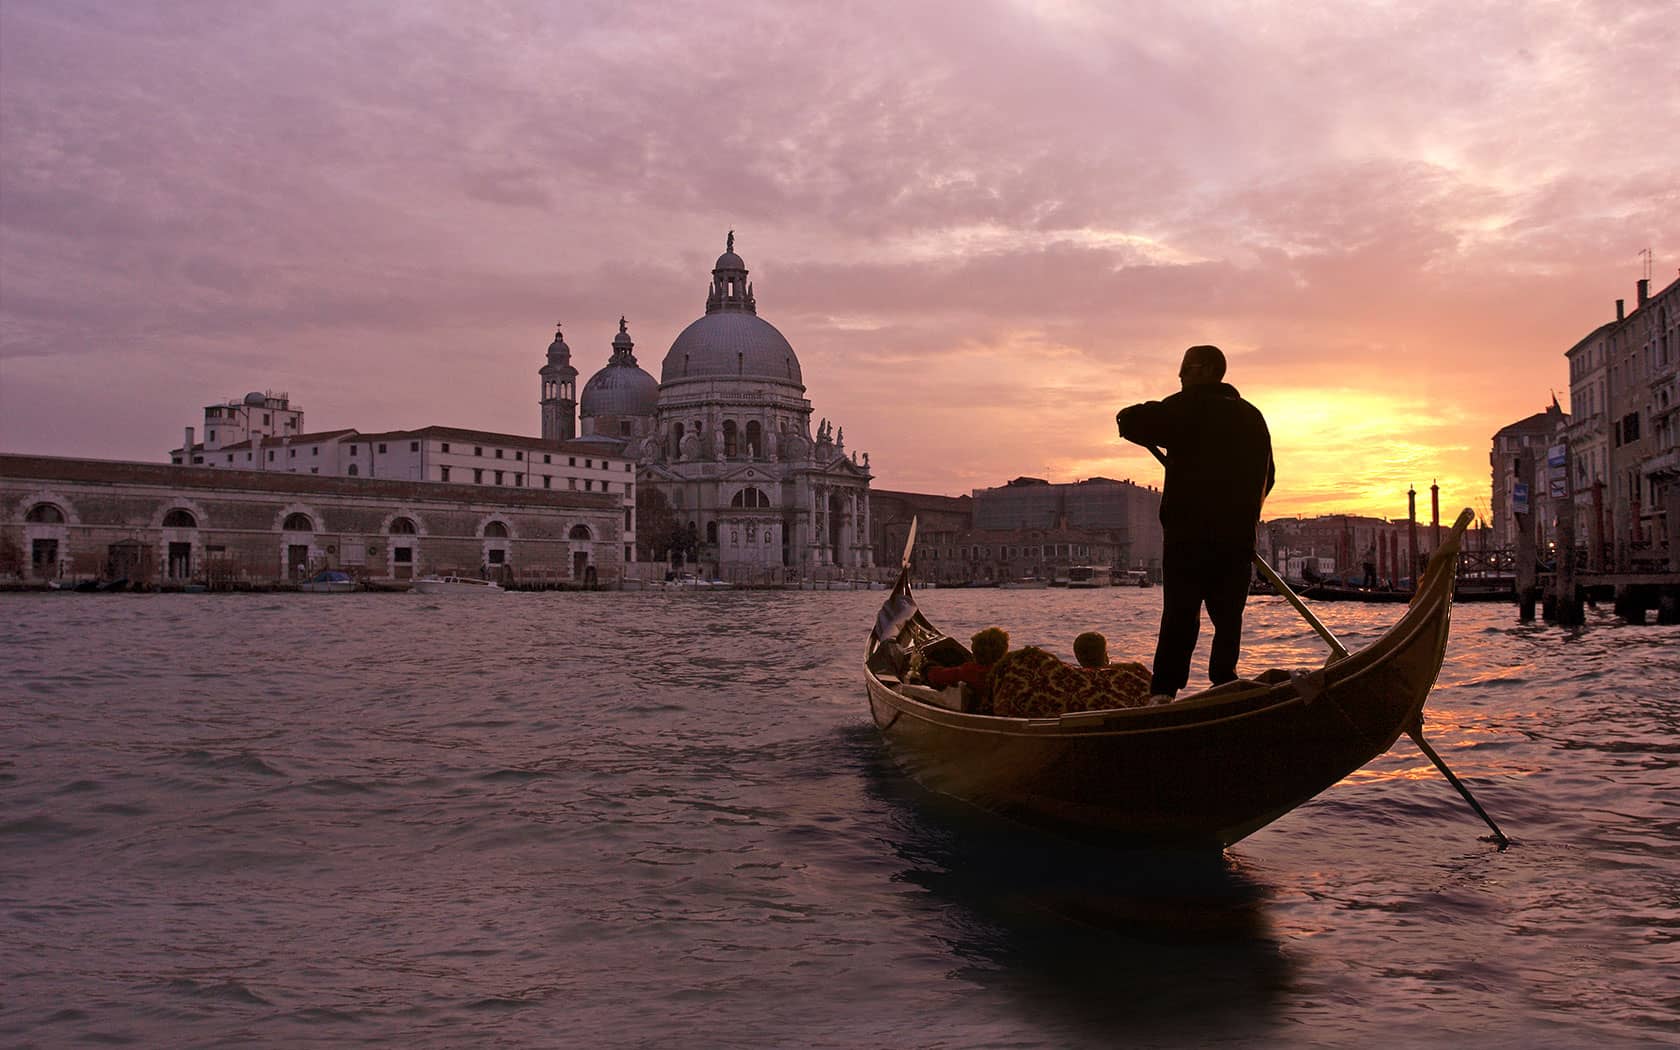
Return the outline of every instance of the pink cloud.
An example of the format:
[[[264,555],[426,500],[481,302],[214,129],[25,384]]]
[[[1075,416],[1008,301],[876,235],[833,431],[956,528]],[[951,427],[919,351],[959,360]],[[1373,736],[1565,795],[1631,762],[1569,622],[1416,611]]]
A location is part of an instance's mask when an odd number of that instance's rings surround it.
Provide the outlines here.
[[[1662,272],[1680,263],[1679,93],[1659,83],[1680,38],[1665,3],[1612,6],[1193,4],[1137,13],[1101,3],[938,5],[796,6],[719,19],[708,3],[484,4],[368,9],[295,0],[267,5],[13,2],[0,9],[0,448],[154,459],[205,401],[254,387],[288,388],[317,425],[400,426],[432,422],[536,430],[534,373],[558,317],[585,373],[602,363],[621,312],[650,371],[700,305],[724,229],[737,227],[764,312],[797,346],[818,413],[838,419],[887,485],[956,492],[1023,473],[1150,472],[1149,460],[1113,441],[1113,409],[1170,390],[1183,346],[1213,340],[1231,352],[1233,381],[1263,407],[1294,459],[1273,507],[1379,509],[1377,492],[1436,473],[1468,488],[1485,480],[1488,437],[1566,383],[1562,353],[1630,294],[1640,248],[1651,247]],[[1290,429],[1311,391],[1391,417],[1378,429],[1332,411],[1309,436]]]

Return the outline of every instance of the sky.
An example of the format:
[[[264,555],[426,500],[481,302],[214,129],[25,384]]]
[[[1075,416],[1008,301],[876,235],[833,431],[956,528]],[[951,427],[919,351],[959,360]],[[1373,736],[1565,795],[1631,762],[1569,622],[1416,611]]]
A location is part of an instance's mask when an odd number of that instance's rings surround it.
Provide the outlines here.
[[[654,376],[674,336],[702,312],[712,263],[733,228],[764,316],[794,344],[814,409],[870,455],[876,487],[958,494],[1027,474],[1061,482],[1100,475],[1160,484],[1154,460],[1115,435],[1117,408],[1172,393],[1183,349],[1210,342],[1226,350],[1230,381],[1268,417],[1279,474],[1266,516],[1351,512],[1404,518],[1407,487],[1441,483],[1443,508],[1488,508],[1492,433],[1569,395],[1565,351],[1629,301],[1649,248],[1655,289],[1680,273],[1680,25],[1670,0],[1373,3],[1000,0],[737,4],[656,2],[0,0],[0,450],[158,462],[209,404],[253,390],[288,391],[310,429],[450,426],[538,434],[538,370],[558,319],[583,378],[605,364],[621,313]]]

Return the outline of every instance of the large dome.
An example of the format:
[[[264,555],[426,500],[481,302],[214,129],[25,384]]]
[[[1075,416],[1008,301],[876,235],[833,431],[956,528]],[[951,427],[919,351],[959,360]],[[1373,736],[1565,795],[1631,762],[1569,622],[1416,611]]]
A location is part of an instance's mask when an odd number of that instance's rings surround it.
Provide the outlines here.
[[[765,379],[803,386],[801,367],[791,345],[776,328],[753,313],[737,311],[720,311],[698,318],[678,335],[662,364],[661,383],[670,383],[692,378],[729,377]]]
[[[657,408],[658,384],[652,375],[634,364],[625,365],[613,363],[601,369],[584,385],[579,404],[581,417],[614,416],[654,416]]]

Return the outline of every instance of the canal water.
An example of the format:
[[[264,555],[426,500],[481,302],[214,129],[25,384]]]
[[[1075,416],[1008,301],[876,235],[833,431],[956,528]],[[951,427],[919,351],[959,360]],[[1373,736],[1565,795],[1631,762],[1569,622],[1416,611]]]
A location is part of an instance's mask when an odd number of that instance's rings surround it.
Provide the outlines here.
[[[1063,846],[920,792],[886,760],[866,711],[858,660],[880,593],[519,594],[455,601],[411,595],[24,595],[0,604],[0,1044],[790,1047],[1673,1046],[1680,1025],[1680,628],[1619,626],[1604,614],[1579,631],[1516,625],[1512,606],[1462,606],[1427,721],[1438,749],[1518,843],[1506,852],[1408,742],[1220,857],[1187,857]],[[932,618],[961,636],[992,623],[1067,655],[1079,630],[1105,629],[1116,657],[1151,654],[1159,591],[927,591],[920,600]],[[1285,605],[1263,597],[1250,603],[1244,669],[1316,665],[1323,649]],[[1320,611],[1354,646],[1377,635],[1400,608],[1331,605]]]

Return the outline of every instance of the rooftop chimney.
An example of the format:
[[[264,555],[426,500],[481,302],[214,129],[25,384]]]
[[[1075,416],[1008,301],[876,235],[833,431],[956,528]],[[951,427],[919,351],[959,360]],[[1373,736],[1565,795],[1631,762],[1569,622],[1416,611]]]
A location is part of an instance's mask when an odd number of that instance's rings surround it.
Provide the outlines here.
[[[1618,299],[1615,301],[1616,309],[1616,319],[1619,323],[1624,320],[1624,299]]]
[[[1642,278],[1637,283],[1637,302],[1639,307],[1644,307],[1649,299],[1649,286],[1650,282],[1648,278]]]
[[[193,427],[189,426],[184,428],[184,435],[183,454],[182,465],[190,465],[192,461],[192,455],[194,444],[195,432]]]

